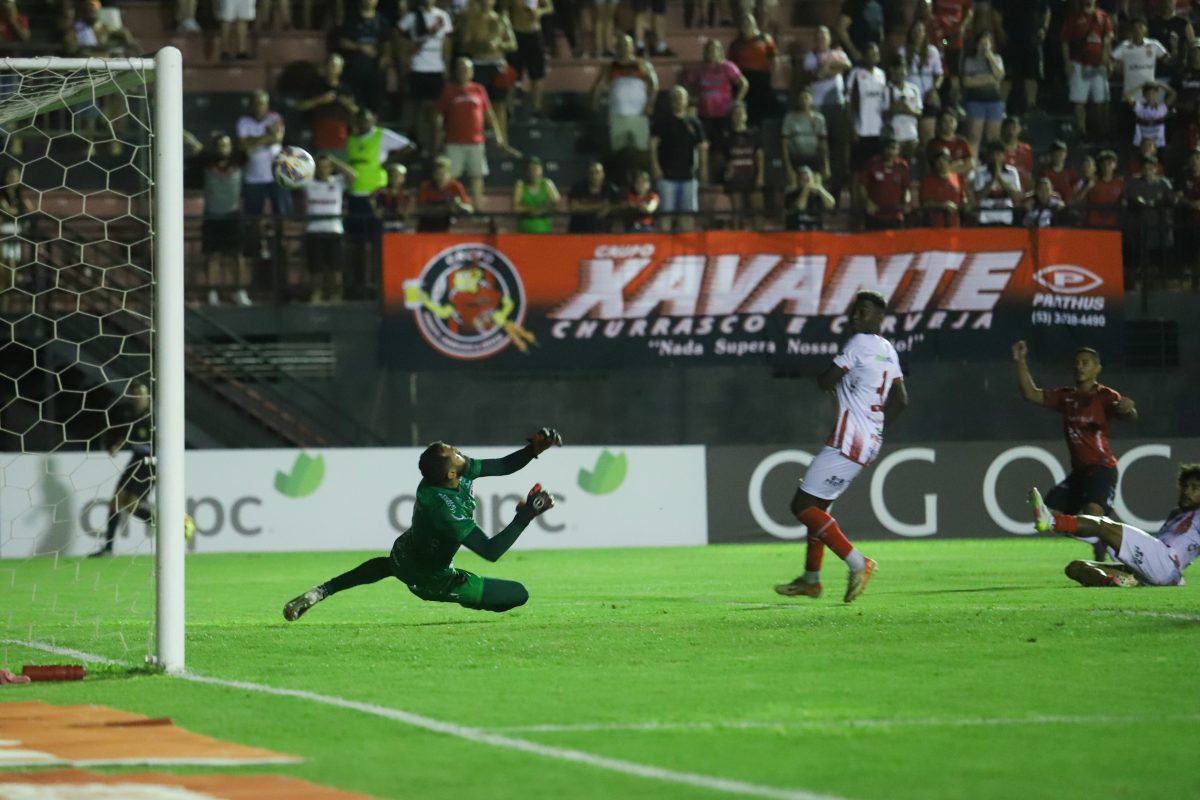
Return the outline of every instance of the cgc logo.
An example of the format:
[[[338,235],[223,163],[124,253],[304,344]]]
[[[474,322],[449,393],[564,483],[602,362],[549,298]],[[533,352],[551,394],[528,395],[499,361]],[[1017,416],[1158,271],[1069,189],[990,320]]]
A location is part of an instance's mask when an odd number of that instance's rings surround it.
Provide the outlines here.
[[[486,245],[473,243],[454,246],[439,253],[425,265],[419,278],[404,282],[405,307],[413,311],[421,334],[436,350],[452,358],[471,360],[488,358],[503,350],[511,343],[524,353],[537,339],[521,326],[527,308],[520,277],[512,263],[500,252]]]
[[[1032,276],[1035,281],[1053,292],[1061,294],[1081,294],[1101,286],[1104,282],[1102,278],[1089,270],[1075,265],[1052,265],[1038,271]]]

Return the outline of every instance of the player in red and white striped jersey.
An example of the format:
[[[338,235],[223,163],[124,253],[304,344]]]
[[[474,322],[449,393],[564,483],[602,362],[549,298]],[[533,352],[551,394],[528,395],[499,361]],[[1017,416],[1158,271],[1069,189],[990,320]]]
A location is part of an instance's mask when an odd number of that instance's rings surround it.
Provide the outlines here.
[[[792,500],[791,511],[808,529],[805,573],[789,583],[775,586],[776,592],[788,596],[820,597],[822,589],[819,574],[826,544],[847,563],[850,571],[844,602],[852,602],[864,591],[877,563],[863,556],[847,539],[828,510],[863,468],[875,459],[881,448],[884,428],[907,406],[907,394],[895,348],[879,334],[886,311],[886,301],[881,293],[865,290],[857,294],[849,315],[853,335],[817,382],[823,390],[835,390],[839,407],[834,429],[821,452],[814,458]]]
[[[1137,410],[1133,400],[1097,382],[1102,366],[1098,352],[1090,348],[1079,348],[1074,355],[1074,387],[1042,390],[1034,384],[1026,362],[1028,347],[1024,341],[1017,341],[1011,350],[1017,367],[1020,392],[1026,400],[1062,414],[1064,419],[1064,432],[1071,459],[1071,473],[1047,494],[1044,501],[1050,509],[1066,514],[1081,514],[1098,517],[1111,515],[1117,484],[1117,461],[1109,445],[1110,422],[1114,417],[1132,421],[1137,420]],[[1106,548],[1098,540],[1092,539],[1096,559],[1103,560]]]
[[[1178,479],[1179,493],[1178,503],[1161,527],[1157,538],[1138,528],[1101,517],[1064,515],[1048,510],[1036,489],[1031,490],[1030,501],[1035,513],[1035,529],[1040,532],[1056,531],[1073,536],[1094,536],[1100,539],[1118,560],[1118,564],[1090,561],[1072,561],[1065,569],[1067,576],[1083,585],[1097,587],[1142,585],[1161,586],[1183,586],[1182,572],[1200,555],[1200,463],[1180,464]]]

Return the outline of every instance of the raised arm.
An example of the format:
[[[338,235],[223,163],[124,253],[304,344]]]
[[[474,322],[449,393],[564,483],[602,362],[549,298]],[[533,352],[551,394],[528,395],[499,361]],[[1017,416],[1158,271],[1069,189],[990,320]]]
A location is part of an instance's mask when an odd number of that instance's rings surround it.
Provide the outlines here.
[[[526,466],[532,460],[546,450],[553,446],[562,446],[562,437],[554,428],[541,428],[529,438],[526,446],[500,459],[480,459],[480,477],[486,477],[513,474]]]
[[[1028,348],[1026,342],[1022,340],[1012,344],[1012,356],[1017,365],[1018,381],[1021,394],[1026,401],[1040,405],[1044,405],[1044,391],[1035,385],[1028,368],[1027,361]]]
[[[554,501],[550,494],[541,488],[541,484],[536,484],[529,492],[525,501],[519,504],[512,522],[496,535],[490,538],[479,528],[475,527],[468,535],[463,544],[474,553],[491,562],[495,562],[508,551],[534,518],[553,507]]]

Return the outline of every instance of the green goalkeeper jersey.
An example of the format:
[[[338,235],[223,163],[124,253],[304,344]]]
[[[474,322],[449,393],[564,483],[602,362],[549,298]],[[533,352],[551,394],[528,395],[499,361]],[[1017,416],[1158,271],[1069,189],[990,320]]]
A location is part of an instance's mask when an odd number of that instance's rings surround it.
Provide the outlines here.
[[[456,552],[476,526],[474,515],[477,503],[472,491],[473,482],[482,472],[483,462],[478,459],[468,459],[457,488],[446,488],[432,485],[422,480],[417,488],[411,528],[397,538],[392,550],[392,562],[405,580],[410,582],[445,571],[449,567]]]

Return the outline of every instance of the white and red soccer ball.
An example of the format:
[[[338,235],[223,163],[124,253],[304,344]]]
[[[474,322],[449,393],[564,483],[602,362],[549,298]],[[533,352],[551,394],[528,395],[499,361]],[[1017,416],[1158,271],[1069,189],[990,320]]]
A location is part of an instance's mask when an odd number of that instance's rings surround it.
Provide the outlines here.
[[[313,156],[304,149],[294,146],[284,146],[275,157],[273,163],[273,171],[275,179],[279,184],[288,189],[300,189],[310,182],[315,172],[316,165]]]

